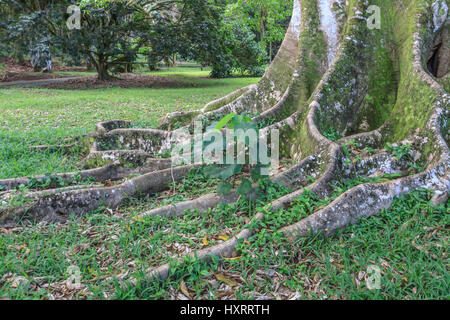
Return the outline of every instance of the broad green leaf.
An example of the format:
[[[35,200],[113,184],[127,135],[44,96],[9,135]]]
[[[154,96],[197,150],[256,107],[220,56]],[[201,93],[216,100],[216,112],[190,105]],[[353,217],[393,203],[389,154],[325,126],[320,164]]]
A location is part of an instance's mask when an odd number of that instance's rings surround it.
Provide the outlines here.
[[[224,182],[219,183],[217,190],[217,194],[220,195],[225,195],[229,194],[232,188],[232,184],[227,181],[222,181]]]
[[[227,165],[226,167],[222,168],[221,177],[224,181],[225,180],[241,172],[242,170],[242,165],[236,164],[232,164],[234,165]]]
[[[224,128],[232,119],[235,115],[235,113],[230,113],[220,120],[215,127],[216,130],[220,130]]]
[[[230,127],[231,129],[235,129],[236,125],[240,124],[242,121],[242,117],[241,115],[237,115],[233,117],[231,121]]]
[[[261,168],[257,167],[257,168],[252,169],[250,172],[251,179],[256,182],[257,181],[261,178]]]
[[[235,130],[241,129],[246,130],[250,130],[250,129],[254,130],[258,132],[260,130],[255,122],[240,122],[235,124],[234,127]]]
[[[205,174],[214,179],[216,178],[220,178],[222,176],[223,168],[214,166],[209,166],[204,169]]]
[[[246,195],[251,192],[252,188],[252,184],[250,180],[245,178],[243,178],[241,183],[238,188],[237,191],[239,195]]]

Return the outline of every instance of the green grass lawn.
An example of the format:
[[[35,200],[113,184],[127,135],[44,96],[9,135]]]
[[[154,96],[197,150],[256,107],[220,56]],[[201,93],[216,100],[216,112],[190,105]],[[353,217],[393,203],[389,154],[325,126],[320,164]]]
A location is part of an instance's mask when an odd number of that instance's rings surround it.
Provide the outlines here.
[[[137,88],[133,89],[113,88],[86,90],[54,90],[38,88],[0,88],[0,179],[40,174],[62,172],[76,169],[75,164],[79,159],[56,153],[35,152],[28,150],[28,146],[44,144],[55,144],[67,137],[83,134],[93,131],[96,123],[109,120],[120,119],[131,121],[135,126],[148,128],[156,126],[159,118],[172,111],[199,109],[208,102],[223,96],[239,88],[257,82],[258,78],[208,79],[209,70],[202,71],[198,68],[174,68],[174,70],[156,72],[151,74],[175,78],[178,81],[186,83],[186,87],[165,89]]]
[[[395,200],[390,209],[386,210],[371,218],[363,219],[356,225],[347,228],[328,238],[319,235],[290,242],[278,231],[270,231],[260,232],[238,246],[242,254],[234,259],[229,259],[222,263],[217,260],[210,263],[200,262],[194,259],[178,267],[173,267],[168,282],[146,281],[144,277],[138,284],[114,290],[117,298],[144,298],[151,299],[176,297],[181,288],[182,279],[192,298],[215,299],[226,297],[237,299],[345,299],[450,299],[448,287],[450,281],[448,247],[448,227],[450,220],[448,204],[434,207],[430,204],[430,193],[419,190]],[[372,273],[371,268],[378,269],[379,275]],[[379,276],[379,284],[373,281]]]
[[[16,299],[74,298],[83,299],[178,299],[183,283],[192,299],[219,299],[224,297],[243,300],[259,298],[282,299],[450,299],[448,285],[450,281],[448,251],[449,208],[446,204],[435,208],[429,203],[430,195],[427,191],[416,191],[395,201],[391,208],[327,238],[320,235],[291,242],[269,225],[256,225],[260,229],[253,237],[237,246],[241,253],[238,257],[221,261],[203,262],[193,258],[171,269],[168,281],[144,280],[148,268],[171,260],[174,255],[216,243],[220,239],[230,236],[230,229],[242,227],[245,212],[252,214],[245,203],[221,206],[206,214],[191,212],[180,218],[138,217],[153,203],[150,199],[132,200],[113,213],[102,209],[82,218],[73,218],[65,224],[35,224],[0,233],[0,296]],[[183,190],[195,188],[208,188],[209,182],[196,175],[195,179],[187,179],[177,186],[177,192],[183,195]],[[72,274],[70,269],[73,265],[79,268],[82,287],[68,291],[65,284]],[[369,288],[365,281],[371,276],[369,269],[372,265],[379,269],[380,288]],[[291,217],[279,214],[276,223],[286,224]],[[297,211],[309,210],[306,196]],[[126,284],[132,277],[137,279],[137,284]]]

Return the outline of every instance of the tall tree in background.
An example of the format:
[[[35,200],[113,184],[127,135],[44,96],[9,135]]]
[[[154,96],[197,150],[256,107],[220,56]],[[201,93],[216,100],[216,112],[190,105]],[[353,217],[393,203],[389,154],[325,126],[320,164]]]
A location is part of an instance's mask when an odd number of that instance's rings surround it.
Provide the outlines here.
[[[9,16],[11,12],[9,7],[4,3],[0,0],[0,17],[4,17],[0,20],[0,39],[5,39],[6,35],[6,31],[7,23]],[[2,41],[0,41],[0,57],[6,56],[9,48],[11,47],[9,43]]]
[[[81,56],[97,69],[99,79],[104,80],[111,78],[111,73],[120,66],[129,65],[134,62],[140,49],[148,45],[155,60],[179,53],[183,57],[197,60],[203,64],[216,66],[215,71],[228,63],[226,57],[225,38],[220,31],[225,4],[225,0],[96,0],[68,1],[63,0],[31,1],[0,0],[0,4],[15,12],[3,25],[8,36],[5,42],[21,41],[20,46],[29,52],[42,47],[48,47],[55,51],[75,57]],[[81,9],[81,29],[68,30],[66,22],[70,15],[66,13],[68,6],[77,3]]]
[[[246,74],[253,76],[262,76],[265,71],[265,67],[269,59],[265,50],[260,46],[256,40],[256,36],[245,22],[235,19],[226,18],[222,31],[226,38],[225,46],[228,54],[230,55],[231,64],[226,66],[231,66],[232,70],[242,75]]]
[[[271,58],[275,52],[273,44],[282,39],[286,27],[282,23],[288,20],[290,9],[290,1],[284,0],[106,0],[22,0],[0,0],[0,10],[6,12],[0,20],[0,42],[10,44],[14,49],[14,57],[19,58],[30,53],[37,71],[51,69],[51,54],[69,57],[76,61],[85,60],[97,70],[99,79],[108,80],[114,72],[129,69],[143,48],[148,56],[149,64],[155,66],[160,60],[167,60],[177,55],[212,67],[212,77],[229,77],[235,70],[242,74],[261,75],[268,60],[265,50]],[[69,30],[66,25],[68,17],[67,8],[75,3],[81,7],[81,29]]]
[[[111,78],[111,73],[120,68],[128,65],[135,61],[138,50],[144,45],[146,36],[151,25],[146,20],[142,14],[136,11],[134,7],[129,5],[126,0],[104,1],[87,1],[85,0],[80,3],[81,13],[81,28],[68,31],[60,38],[57,40],[65,52],[75,55],[79,53],[93,65],[97,71],[99,80],[107,80]]]
[[[229,0],[227,11],[228,16],[238,20],[250,27],[253,32],[257,35],[256,39],[264,49],[266,49],[271,60],[276,53],[280,44],[284,37],[290,19],[293,3],[289,0]]]
[[[51,66],[50,46],[53,38],[63,35],[65,25],[64,14],[67,7],[72,2],[67,0],[0,0],[0,7],[5,14],[2,14],[0,20],[0,42],[9,44],[12,49],[11,56],[21,63],[24,55],[31,54],[33,63],[36,71]]]
[[[175,3],[169,11],[163,11],[151,14],[152,24],[152,28],[148,37],[149,55],[149,62],[153,67],[158,62],[171,56],[177,54],[183,58],[197,61],[204,65],[209,65],[213,67],[212,77],[220,77],[229,76],[232,65],[232,62],[229,55],[226,40],[226,36],[223,32],[223,16],[225,9],[227,3],[223,0],[184,0],[181,2]]]
[[[67,50],[74,47],[90,60],[97,70],[100,79],[104,80],[110,77],[109,70],[122,64],[130,64],[135,61],[139,50],[145,46],[149,48],[149,60],[158,61],[179,54],[185,58],[190,58],[209,65],[220,61],[223,49],[219,27],[225,4],[224,0],[162,0],[158,1],[148,0],[83,0],[80,5],[82,10],[82,29],[70,32],[66,38]]]

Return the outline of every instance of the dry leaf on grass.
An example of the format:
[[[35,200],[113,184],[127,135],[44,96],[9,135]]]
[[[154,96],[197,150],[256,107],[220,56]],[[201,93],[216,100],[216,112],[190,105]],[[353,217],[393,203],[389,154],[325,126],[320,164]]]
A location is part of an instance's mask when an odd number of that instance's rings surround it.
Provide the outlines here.
[[[225,235],[220,235],[218,238],[223,241],[227,241],[231,238],[229,236]]]
[[[191,299],[191,297],[186,285],[187,284],[183,281],[185,280],[181,280],[180,285],[180,290],[183,294],[184,295],[189,299]]]
[[[21,284],[25,285],[28,284],[28,279],[22,276],[17,276],[19,277],[14,277],[11,282],[11,288],[18,288]]]
[[[233,280],[228,278],[223,274],[215,274],[216,279],[223,282],[228,285],[228,286],[233,287],[237,286],[238,284],[237,282]]]
[[[3,233],[8,235],[8,234],[12,231],[4,228],[0,228],[0,233]]]

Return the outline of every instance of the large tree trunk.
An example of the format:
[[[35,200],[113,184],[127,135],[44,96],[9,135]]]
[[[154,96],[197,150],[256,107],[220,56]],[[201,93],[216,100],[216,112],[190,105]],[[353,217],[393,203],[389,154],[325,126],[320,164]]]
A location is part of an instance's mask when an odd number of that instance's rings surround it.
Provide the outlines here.
[[[81,140],[90,146],[90,152],[83,164],[105,168],[85,171],[81,175],[95,175],[100,181],[136,173],[130,164],[143,175],[113,187],[75,190],[53,190],[32,194],[26,208],[4,208],[0,219],[6,225],[14,225],[15,218],[25,216],[40,220],[61,221],[70,214],[85,215],[101,206],[115,208],[127,198],[141,194],[150,195],[168,189],[171,182],[181,180],[192,166],[172,168],[170,161],[153,159],[155,155],[163,153],[174,143],[179,142],[171,128],[181,123],[191,128],[193,119],[211,124],[219,114],[251,112],[260,114],[254,121],[276,120],[274,124],[261,130],[263,135],[276,128],[280,130],[281,155],[298,162],[288,170],[272,176],[271,180],[289,188],[292,193],[266,205],[267,210],[288,209],[307,188],[322,198],[329,198],[335,184],[362,176],[366,178],[386,177],[371,183],[363,183],[351,189],[324,208],[290,226],[280,229],[287,234],[304,237],[320,232],[328,234],[389,207],[395,197],[419,188],[435,190],[434,203],[446,201],[450,187],[450,161],[448,145],[449,95],[427,70],[427,62],[442,31],[439,21],[446,21],[447,11],[443,5],[434,14],[425,0],[374,0],[370,3],[381,8],[381,30],[369,29],[370,14],[366,0],[347,1],[352,7],[336,12],[331,8],[332,1],[318,0],[294,0],[294,10],[291,23],[279,52],[258,84],[241,89],[194,112],[168,115],[159,130],[131,129],[129,122],[115,121],[98,124],[95,133]],[[205,210],[222,202],[236,201],[234,192],[228,198],[211,194],[195,200],[160,208],[144,214],[181,216],[186,209],[195,208]],[[206,259],[211,255],[231,257],[239,239],[249,238],[254,230],[242,225],[242,231],[232,239],[222,244],[198,252],[197,257]],[[0,181],[0,185],[10,188],[26,183],[27,178]],[[148,272],[152,276],[167,277],[169,264]],[[264,219],[265,210],[254,215],[253,220]],[[442,54],[438,66],[449,63]],[[348,18],[339,26],[337,15]],[[106,69],[98,68],[100,78],[106,75]],[[64,174],[63,179],[69,179],[71,174]],[[408,150],[399,156],[399,149]],[[101,143],[91,144],[92,138]],[[393,144],[385,149],[386,142]]]
[[[109,66],[107,60],[108,59],[103,56],[99,56],[98,62],[96,64],[96,68],[98,76],[98,80],[103,81],[111,80],[113,78],[108,72],[108,68]]]

